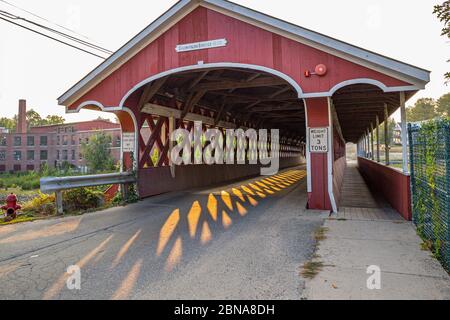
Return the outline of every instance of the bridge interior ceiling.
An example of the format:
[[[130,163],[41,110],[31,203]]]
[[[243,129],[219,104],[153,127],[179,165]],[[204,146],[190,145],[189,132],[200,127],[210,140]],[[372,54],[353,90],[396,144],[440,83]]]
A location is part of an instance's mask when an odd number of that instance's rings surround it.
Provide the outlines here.
[[[348,142],[357,143],[363,134],[367,132],[371,127],[376,128],[376,120],[378,115],[380,125],[384,122],[385,114],[385,107],[386,105],[389,117],[400,107],[400,92],[392,92],[386,93],[376,86],[365,84],[355,84],[343,88],[339,90],[333,95],[332,100],[334,105],[344,138]],[[406,99],[409,99],[415,92],[406,92]]]
[[[135,92],[139,101],[139,107],[141,111],[149,104],[153,104],[178,109],[183,117],[191,113],[213,118],[215,126],[221,122],[232,123],[239,127],[274,129],[279,129],[282,137],[305,141],[305,113],[303,101],[299,99],[296,90],[285,80],[268,73],[243,69],[222,69],[207,69],[190,71],[173,74],[153,81]]]

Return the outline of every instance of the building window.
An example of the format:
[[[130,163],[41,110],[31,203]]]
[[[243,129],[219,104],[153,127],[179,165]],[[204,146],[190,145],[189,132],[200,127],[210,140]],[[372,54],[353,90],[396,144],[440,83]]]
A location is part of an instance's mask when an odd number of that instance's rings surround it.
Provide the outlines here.
[[[85,143],[88,144],[89,144],[89,137],[86,137],[85,139]]]
[[[20,151],[14,151],[13,156],[14,160],[17,161],[21,161],[22,157],[22,152]]]
[[[6,136],[0,136],[0,146],[7,146],[7,140]]]
[[[68,145],[68,137],[69,136],[65,135],[63,137],[63,145]]]
[[[57,145],[60,145],[61,141],[61,137],[59,136],[57,136]]]
[[[22,142],[22,140],[20,136],[15,136],[14,139],[14,146],[21,146]]]
[[[46,136],[41,136],[40,139],[40,145],[43,146],[47,146],[48,144],[48,137]]]
[[[4,165],[0,165],[0,172],[5,172],[6,170],[6,166]]]
[[[79,160],[83,160],[83,156],[82,153],[79,153]]]
[[[71,144],[74,145],[76,144],[76,140],[75,135],[72,135],[71,138]]]
[[[34,165],[27,165],[27,171],[34,171]]]
[[[71,158],[74,162],[76,159],[76,155],[75,150],[71,150]]]
[[[68,151],[67,150],[63,150],[62,155],[62,160],[68,160]]]
[[[33,146],[35,145],[35,141],[34,136],[27,136],[27,146]]]
[[[34,160],[34,150],[27,150],[27,160]]]
[[[6,159],[6,151],[0,151],[0,161],[5,161]]]
[[[117,147],[121,147],[121,138],[119,135],[116,139],[116,145]]]
[[[61,151],[57,150],[57,154],[56,159],[59,160],[60,160],[60,152]]]
[[[48,160],[48,151],[46,150],[41,150],[40,153],[40,160]]]
[[[20,172],[22,169],[20,164],[16,165],[15,166],[14,164],[13,169],[15,172]]]

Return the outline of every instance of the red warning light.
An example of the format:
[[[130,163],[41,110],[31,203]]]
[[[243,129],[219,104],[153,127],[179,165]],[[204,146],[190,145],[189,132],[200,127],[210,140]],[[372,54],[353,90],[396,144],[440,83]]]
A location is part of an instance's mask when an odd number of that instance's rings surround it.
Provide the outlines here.
[[[327,68],[324,64],[320,64],[315,67],[315,74],[319,76],[324,76],[327,72]]]

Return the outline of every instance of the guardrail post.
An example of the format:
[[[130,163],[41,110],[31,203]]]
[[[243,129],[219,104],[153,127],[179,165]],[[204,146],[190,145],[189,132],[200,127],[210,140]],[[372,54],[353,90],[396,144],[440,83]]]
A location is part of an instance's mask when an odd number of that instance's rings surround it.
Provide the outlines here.
[[[55,192],[55,198],[56,204],[57,214],[62,215],[64,213],[63,206],[63,195],[62,191],[59,191]]]
[[[123,201],[127,201],[128,199],[129,192],[128,191],[128,184],[121,184],[120,187],[120,189],[122,196]]]

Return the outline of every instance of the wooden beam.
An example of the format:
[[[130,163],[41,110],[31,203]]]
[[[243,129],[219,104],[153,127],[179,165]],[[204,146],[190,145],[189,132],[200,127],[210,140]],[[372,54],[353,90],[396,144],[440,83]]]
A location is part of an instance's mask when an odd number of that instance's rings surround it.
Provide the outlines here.
[[[246,82],[249,82],[254,80],[260,76],[261,74],[259,73],[257,73],[250,76],[250,77],[246,79]],[[234,89],[230,89],[229,92],[229,93],[233,93],[236,89],[232,88]]]
[[[225,98],[222,102],[221,106],[215,118],[214,125],[217,125],[219,122],[221,118],[226,105],[225,102]]]
[[[221,82],[215,83],[209,83],[201,84],[196,87],[196,90],[201,91],[213,91],[233,89],[248,88],[252,88],[270,86],[277,86],[285,84],[285,80],[280,79],[276,78],[262,78],[260,79],[256,79],[249,82],[243,81],[231,81],[229,80]]]
[[[282,111],[293,111],[297,110],[298,111],[302,111],[303,107],[302,109],[299,105],[292,105],[292,103],[290,103],[280,106],[263,106],[257,107],[252,109],[253,112],[263,112]]]
[[[193,107],[199,102],[206,93],[205,89],[191,94],[185,102],[184,107],[182,114],[182,119],[188,113],[192,111]]]
[[[145,113],[162,117],[172,117],[176,119],[182,119],[182,111],[177,109],[159,105],[147,103],[142,110],[143,113]],[[187,113],[184,118],[184,120],[189,121],[200,121],[208,125],[214,125],[225,128],[234,128],[237,126],[232,123],[224,121],[219,121],[215,124],[215,118],[213,118],[193,113]]]
[[[228,99],[228,101],[237,102],[242,101],[240,102],[245,103],[248,101],[255,101],[260,100],[264,102],[274,102],[288,100],[298,100],[298,96],[296,95],[290,94],[286,94],[279,96],[275,98],[271,98],[267,96],[248,95],[244,94],[233,93],[218,91],[211,91],[210,94],[213,95],[218,95],[229,98]]]
[[[196,85],[198,85],[209,72],[209,71],[210,70],[206,71],[197,76],[194,80],[189,86],[187,89],[187,91],[189,91],[193,89]]]
[[[272,99],[287,91],[291,90],[291,87],[289,86],[287,86],[283,88],[270,95],[269,98]]]
[[[153,82],[146,87],[141,97],[138,105],[140,109],[155,96],[155,95],[161,88],[167,80],[170,77],[164,77],[166,78],[161,78]]]

